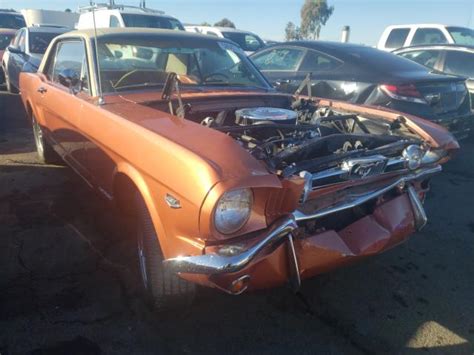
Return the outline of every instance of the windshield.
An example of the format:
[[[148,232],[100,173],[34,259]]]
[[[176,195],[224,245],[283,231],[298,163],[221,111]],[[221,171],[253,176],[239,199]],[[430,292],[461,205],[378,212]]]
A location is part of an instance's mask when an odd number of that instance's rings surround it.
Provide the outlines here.
[[[34,32],[30,32],[29,37],[29,44],[30,52],[36,54],[44,54],[50,43],[55,37],[59,35],[58,33],[48,33]]]
[[[237,44],[245,51],[252,52],[256,51],[261,48],[265,46],[261,39],[254,35],[249,33],[231,32],[222,32],[224,37],[231,40]]]
[[[26,26],[23,16],[19,14],[7,13],[0,13],[0,28],[19,29]]]
[[[4,50],[10,43],[12,39],[15,36],[12,34],[0,34],[0,50]]]
[[[101,70],[101,81],[104,92],[114,92],[163,86],[169,73],[173,72],[177,74],[182,87],[229,86],[235,86],[256,87],[268,89],[268,84],[258,71],[250,62],[241,49],[230,43],[217,40],[197,40],[193,38],[164,39],[156,36],[150,36],[146,39],[137,37],[131,38],[121,38],[99,41],[99,54]]]
[[[453,38],[456,44],[467,45],[474,45],[474,30],[468,28],[458,27],[447,27],[447,29]]]
[[[126,27],[156,28],[165,29],[180,30],[184,30],[184,28],[178,20],[166,17],[153,15],[129,14],[122,14],[123,20]]]

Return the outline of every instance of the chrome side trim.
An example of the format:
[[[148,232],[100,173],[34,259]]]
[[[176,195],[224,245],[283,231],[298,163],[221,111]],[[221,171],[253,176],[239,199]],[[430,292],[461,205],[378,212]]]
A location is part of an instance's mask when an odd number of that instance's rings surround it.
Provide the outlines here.
[[[409,186],[408,188],[408,192],[409,196],[412,206],[415,219],[415,226],[417,230],[418,231],[419,231],[425,227],[428,221],[428,218],[425,211],[422,203],[420,199],[418,194],[413,186]]]
[[[164,266],[177,273],[202,274],[210,275],[214,274],[238,272],[247,266],[266,246],[285,240],[288,234],[298,227],[295,221],[292,217],[286,217],[272,224],[265,237],[255,245],[241,254],[233,256],[222,256],[215,254],[210,254],[188,257],[184,256],[163,261]]]
[[[417,180],[424,177],[441,172],[443,168],[439,165],[435,167],[422,170],[416,173],[401,177],[391,184],[380,189],[363,195],[347,196],[347,199],[340,203],[315,212],[310,214],[305,214],[304,212],[297,210],[292,214],[297,222],[321,218],[331,214],[356,207],[380,196],[395,188],[401,184],[405,184],[411,181]]]

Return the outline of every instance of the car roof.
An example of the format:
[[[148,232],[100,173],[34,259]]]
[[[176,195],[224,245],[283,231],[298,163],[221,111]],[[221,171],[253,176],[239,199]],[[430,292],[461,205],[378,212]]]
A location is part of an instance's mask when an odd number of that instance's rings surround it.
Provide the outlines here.
[[[302,40],[300,41],[291,41],[278,43],[268,47],[263,48],[262,51],[271,48],[285,46],[301,47],[316,50],[323,51],[331,55],[337,56],[339,54],[343,54],[346,49],[353,48],[364,48],[377,50],[375,48],[364,45],[348,43],[327,41],[316,41]]]
[[[91,39],[95,38],[95,33],[97,33],[97,37],[100,38],[111,36],[120,36],[149,35],[157,35],[164,39],[192,39],[196,41],[208,41],[212,39],[233,44],[234,42],[223,38],[219,38],[211,36],[206,36],[201,34],[184,31],[161,29],[128,27],[126,28],[103,28],[91,29],[75,30],[59,36],[61,38],[73,36],[79,36]]]
[[[189,24],[185,24],[185,27],[191,28],[195,28],[212,30],[212,29],[224,32],[244,33],[254,34],[253,32],[245,30],[228,27],[214,26],[205,26]]]
[[[421,45],[411,46],[399,48],[393,51],[393,53],[398,52],[426,49],[433,49],[454,50],[459,50],[470,51],[468,52],[474,51],[474,45],[470,45],[450,44],[429,44],[427,45]]]
[[[40,26],[33,26],[25,28],[31,33],[56,33],[61,34],[66,32],[71,31],[71,29],[66,27],[58,27]]]

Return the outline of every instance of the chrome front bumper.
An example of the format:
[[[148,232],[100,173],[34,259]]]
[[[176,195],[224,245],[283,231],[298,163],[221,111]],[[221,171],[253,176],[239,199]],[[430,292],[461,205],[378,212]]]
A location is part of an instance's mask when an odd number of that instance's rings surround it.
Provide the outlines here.
[[[353,208],[376,198],[399,186],[407,186],[407,191],[413,211],[416,229],[419,230],[427,224],[427,217],[417,193],[411,182],[430,176],[441,171],[441,166],[436,166],[400,178],[389,185],[363,195],[348,196],[346,200],[340,203],[311,214],[306,214],[297,210],[292,214],[275,222],[257,244],[240,254],[233,256],[224,256],[216,254],[208,254],[196,256],[185,256],[164,260],[164,266],[176,273],[215,275],[227,273],[235,273],[245,268],[266,248],[287,241],[289,246],[289,252],[291,256],[290,264],[292,273],[292,280],[295,286],[299,286],[299,273],[292,233],[298,226],[298,222],[316,219],[341,211]]]

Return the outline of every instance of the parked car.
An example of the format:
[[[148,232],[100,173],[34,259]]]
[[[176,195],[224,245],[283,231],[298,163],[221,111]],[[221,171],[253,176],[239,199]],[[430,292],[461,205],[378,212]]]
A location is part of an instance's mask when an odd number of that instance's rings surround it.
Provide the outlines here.
[[[17,30],[9,29],[0,29],[0,62],[2,62],[5,50],[12,40],[15,35],[16,31]],[[4,84],[4,74],[3,69],[0,65],[0,84]]]
[[[415,24],[413,25],[400,25],[390,26],[385,29],[378,43],[377,48],[382,50],[391,51],[403,47],[420,45],[445,44],[474,45],[474,30],[465,27],[455,26],[449,26],[438,24]]]
[[[93,30],[71,32],[53,40],[37,73],[22,73],[20,79],[21,97],[32,124],[38,155],[46,163],[54,162],[59,156],[100,193],[117,204],[124,215],[133,220],[140,270],[143,287],[160,311],[190,299],[196,283],[237,295],[247,290],[274,287],[288,282],[297,290],[301,280],[394,247],[427,223],[422,201],[429,188],[430,177],[441,170],[441,166],[459,146],[453,137],[443,128],[419,118],[383,109],[276,93],[239,47],[229,40],[176,31],[137,29],[105,29],[98,32],[96,53]]]
[[[474,46],[467,46],[451,44],[449,45],[440,45],[418,46],[403,48],[393,52],[400,56],[411,60],[435,70],[448,74],[457,75],[467,78],[467,86],[471,96],[471,103],[474,108]]]
[[[23,17],[20,13],[17,12],[12,10],[0,9],[0,29],[16,29],[16,30],[26,26],[25,21]]]
[[[266,46],[265,42],[256,34],[248,31],[226,27],[203,26],[189,25],[185,27],[186,31],[199,33],[217,37],[222,38],[226,38],[232,41],[238,45],[248,54],[254,53],[256,51]]]
[[[80,15],[77,29],[90,29],[94,28],[94,16],[96,28],[136,27],[147,28],[155,28],[179,30],[184,30],[183,26],[179,20],[171,16],[167,15],[162,11],[150,9],[143,6],[138,7],[125,5],[119,5],[112,2],[109,4],[99,4],[99,7],[86,7],[80,8]],[[93,17],[92,9],[95,12]]]
[[[70,28],[75,28],[78,22],[79,18],[79,14],[75,12],[58,11],[54,10],[34,9],[22,9],[21,13],[25,19],[26,25],[21,27],[31,27],[40,25],[47,26],[56,26]]]
[[[283,92],[293,93],[298,89],[304,79],[311,73],[311,91],[314,96],[347,101],[354,103],[381,106],[421,117],[443,125],[453,132],[459,138],[465,138],[469,133],[473,123],[474,116],[471,110],[470,98],[463,78],[435,73],[423,66],[392,54],[365,46],[333,42],[313,41],[298,41],[277,45],[260,51],[251,56],[254,63],[264,74],[270,82]]]
[[[17,33],[10,46],[7,47],[6,56],[2,61],[2,65],[5,76],[5,81],[8,91],[14,93],[18,92],[19,84],[19,77],[21,72],[35,72],[38,68],[42,58],[49,44],[54,37],[69,31],[69,29],[61,27],[52,27],[37,26],[33,27],[27,27],[20,29]]]

